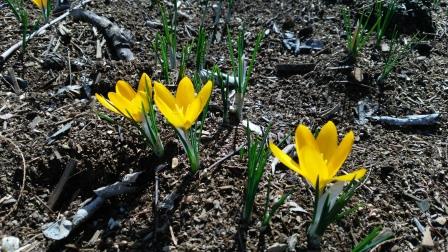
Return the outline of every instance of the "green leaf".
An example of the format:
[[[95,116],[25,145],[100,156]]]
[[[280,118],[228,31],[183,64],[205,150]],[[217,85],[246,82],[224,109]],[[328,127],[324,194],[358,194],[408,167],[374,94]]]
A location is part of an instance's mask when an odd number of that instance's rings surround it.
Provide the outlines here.
[[[366,252],[383,242],[392,238],[393,237],[393,233],[389,230],[385,230],[381,231],[381,227],[375,227],[371,232],[352,249],[352,252]]]

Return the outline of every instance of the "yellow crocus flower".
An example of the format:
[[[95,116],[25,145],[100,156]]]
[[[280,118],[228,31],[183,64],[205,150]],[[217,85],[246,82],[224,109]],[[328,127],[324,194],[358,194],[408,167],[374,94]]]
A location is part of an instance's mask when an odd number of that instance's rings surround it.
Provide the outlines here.
[[[366,172],[366,168],[361,168],[353,172],[340,176],[335,176],[345,161],[351,151],[354,140],[354,133],[351,131],[345,135],[341,142],[338,145],[338,136],[336,127],[332,121],[328,121],[322,128],[315,139],[309,128],[301,124],[297,128],[295,134],[295,142],[300,164],[296,162],[279,148],[271,141],[269,146],[274,156],[278,158],[287,167],[301,175],[315,188],[318,177],[319,179],[319,191],[322,192],[327,184],[333,181],[349,181],[362,178]]]
[[[32,1],[36,6],[37,7],[42,10],[42,9],[46,10],[47,8],[47,2],[49,1],[45,0],[32,0]]]
[[[116,92],[109,92],[107,100],[103,95],[95,93],[95,95],[98,101],[105,107],[111,111],[125,116],[130,119],[134,120],[136,122],[142,122],[144,118],[144,113],[148,112],[149,108],[149,100],[151,96],[152,92],[151,80],[149,76],[145,73],[143,73],[140,79],[138,88],[137,92],[132,88],[130,84],[123,80],[119,80],[115,86]]]
[[[180,82],[177,88],[176,95],[175,97],[162,83],[155,82],[154,87],[154,101],[159,110],[172,125],[185,131],[189,129],[195,122],[207,103],[211,94],[212,88],[212,82],[208,81],[202,88],[198,94],[196,95],[192,81],[188,77],[184,77]]]

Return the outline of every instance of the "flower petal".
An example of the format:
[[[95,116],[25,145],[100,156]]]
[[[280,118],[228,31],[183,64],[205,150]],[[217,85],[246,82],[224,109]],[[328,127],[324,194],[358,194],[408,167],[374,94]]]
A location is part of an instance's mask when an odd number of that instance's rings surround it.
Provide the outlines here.
[[[194,99],[194,101],[188,105],[185,115],[185,119],[186,121],[184,126],[184,130],[186,130],[188,129],[194,124],[198,117],[201,113],[201,103],[200,99]]]
[[[44,7],[44,0],[32,0],[32,1],[36,6],[37,7],[40,9],[43,9]],[[46,2],[45,4],[45,9],[46,7]]]
[[[150,77],[145,73],[143,73],[141,77],[139,82],[138,91],[140,91],[147,92],[151,97],[152,95],[152,83]]]
[[[319,150],[318,146],[314,137],[309,128],[302,124],[301,124],[296,128],[295,137],[295,141],[297,153],[299,153],[300,149],[301,148],[308,145],[317,150]],[[300,163],[300,158],[299,161]]]
[[[347,158],[350,152],[351,152],[352,146],[354,142],[354,135],[353,131],[350,131],[350,132],[346,134],[333,154],[330,159],[327,163],[328,168],[328,172],[331,177],[335,176],[340,168]]]
[[[132,107],[131,102],[122,96],[118,94],[113,92],[109,92],[108,95],[108,97],[112,104],[125,116],[129,118],[131,118],[130,113],[132,113],[131,108]]]
[[[177,128],[181,128],[185,125],[185,120],[183,114],[169,106],[161,97],[159,94],[160,94],[157,90],[157,86],[155,86],[155,90],[154,101],[156,105],[161,113],[168,121],[172,125]]]
[[[184,77],[180,82],[177,88],[176,95],[176,103],[183,109],[184,113],[186,112],[188,105],[192,103],[194,101],[195,97],[195,90],[192,82],[188,77]]]
[[[121,80],[119,80],[116,85],[116,93],[130,101],[133,99],[136,94],[136,93],[130,84],[125,81]]]
[[[271,141],[269,143],[269,147],[273,155],[283,164],[292,170],[302,175],[303,176],[302,172],[298,163],[293,160],[290,156],[285,153],[277,146]]]
[[[197,96],[196,95],[196,99],[199,99],[201,103],[201,107],[200,110],[202,111],[206,105],[209,100],[212,90],[212,88],[213,86],[211,81],[209,80],[201,89]]]
[[[307,180],[315,188],[316,186],[317,178],[319,178],[319,189],[324,188],[329,179],[327,171],[326,163],[323,158],[320,152],[314,148],[309,145],[304,145],[306,146],[301,147],[298,153],[299,157],[300,166],[302,170],[302,174]]]
[[[103,95],[99,94],[96,93],[95,96],[99,103],[103,105],[106,108],[111,111],[116,113],[120,113],[111,103],[111,102],[106,99]]]
[[[365,168],[361,168],[353,172],[351,172],[345,175],[339,176],[334,177],[333,180],[340,181],[350,181],[354,179],[360,179],[364,177],[367,171]]]
[[[159,100],[163,101],[170,109],[174,111],[175,110],[176,100],[175,98],[169,90],[162,84],[158,82],[154,82],[154,100],[156,95],[157,97],[158,95]]]
[[[149,111],[149,103],[148,98],[146,92],[140,91],[139,91],[131,102],[131,106],[129,109],[131,114],[133,118],[136,122],[141,122],[143,119],[143,115]]]
[[[317,145],[319,146],[319,150],[323,153],[324,159],[328,162],[334,153],[337,148],[338,137],[337,133],[337,129],[333,122],[329,121],[322,127],[316,139]]]

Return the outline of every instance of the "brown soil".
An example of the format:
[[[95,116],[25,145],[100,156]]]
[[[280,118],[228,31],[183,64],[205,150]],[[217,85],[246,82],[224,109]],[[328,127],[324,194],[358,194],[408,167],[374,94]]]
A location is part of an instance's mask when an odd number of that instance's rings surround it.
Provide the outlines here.
[[[112,89],[117,80],[123,79],[135,85],[143,71],[155,79],[163,78],[151,45],[159,28],[145,25],[145,21],[161,21],[159,9],[145,1],[94,1],[85,8],[109,18],[121,26],[131,30],[136,42],[132,49],[136,58],[132,62],[115,61],[104,46],[102,59],[95,59],[97,41],[102,35],[95,35],[90,25],[67,18],[61,24],[70,30],[70,40],[63,40],[56,25],[31,41],[23,56],[18,50],[6,63],[1,72],[4,77],[11,67],[18,77],[28,81],[28,86],[19,94],[3,81],[0,86],[0,199],[11,196],[19,203],[0,203],[0,237],[13,235],[19,237],[22,245],[34,244],[33,251],[55,250],[126,251],[152,251],[160,249],[176,251],[234,251],[244,190],[246,160],[238,155],[233,156],[211,171],[203,172],[189,184],[180,203],[170,218],[168,232],[154,240],[146,239],[155,226],[152,206],[154,181],[141,182],[145,189],[133,195],[112,199],[96,214],[67,239],[57,242],[45,238],[41,231],[42,225],[74,213],[83,201],[92,196],[94,189],[113,183],[129,172],[154,169],[157,164],[179,157],[180,166],[163,170],[160,176],[160,196],[161,200],[179,186],[188,172],[188,164],[183,151],[170,126],[160,117],[163,140],[170,150],[166,160],[157,160],[134,132],[107,123],[96,116],[97,111],[106,112],[93,97],[94,92],[106,93]],[[334,4],[312,1],[238,1],[229,25],[235,33],[240,25],[245,24],[247,44],[251,47],[258,32],[270,29],[262,44],[245,104],[244,114],[253,123],[264,126],[273,121],[272,132],[280,139],[294,129],[301,122],[316,130],[328,120],[333,120],[342,134],[352,128],[357,136],[353,150],[343,169],[348,171],[364,165],[369,171],[367,182],[351,200],[352,206],[361,205],[360,209],[340,222],[329,227],[323,240],[323,251],[348,251],[377,225],[389,228],[394,232],[394,239],[379,248],[386,251],[413,251],[420,247],[423,235],[417,228],[416,221],[430,228],[436,251],[448,251],[447,224],[440,224],[440,219],[448,218],[448,128],[446,122],[448,91],[448,9],[445,1],[431,11],[435,29],[422,40],[429,42],[431,52],[427,55],[413,48],[393,71],[382,88],[376,85],[374,79],[381,71],[385,56],[370,42],[354,64],[364,72],[364,81],[358,82],[352,78],[349,70],[330,68],[342,65],[346,54],[340,10],[344,7],[359,8],[362,4]],[[298,188],[274,217],[266,241],[266,247],[279,243],[286,243],[293,235],[298,237],[297,249],[306,248],[306,229],[311,219],[313,200],[311,188],[298,176],[280,165],[274,175],[272,198],[294,187]],[[202,166],[207,167],[245,142],[244,130],[241,126],[221,127],[222,113],[212,109],[206,121],[201,155]],[[441,113],[440,122],[432,126],[395,127],[371,122],[361,125],[356,123],[358,102],[367,99],[379,105],[378,115],[404,116],[410,114]],[[295,56],[283,47],[280,35],[272,30],[274,22],[282,32],[288,30],[296,34],[310,25],[313,29],[310,37],[323,41],[324,50]],[[202,14],[198,3],[182,2],[181,11],[188,15],[179,17],[178,40],[181,45],[194,41]],[[1,53],[20,39],[19,27],[8,8],[0,6]],[[254,213],[254,222],[248,231],[247,248],[255,251],[259,243],[259,228],[267,181],[262,179]],[[226,72],[231,68],[223,34],[207,51],[207,67],[217,64]],[[57,204],[51,210],[47,203],[69,160],[74,160],[78,163],[71,175]],[[314,70],[303,75],[277,76],[276,65],[287,63],[316,63]],[[62,69],[49,69],[42,66],[44,52],[53,50],[58,45],[56,52],[69,64],[63,64]],[[91,93],[57,92],[67,85],[83,85],[93,82]],[[72,125],[67,133],[49,143],[49,136],[68,124]],[[204,18],[211,34],[213,13],[210,6]],[[212,95],[212,104],[221,104],[217,86]],[[419,208],[417,198],[428,201],[430,209]],[[291,211],[295,203],[307,210],[309,214]],[[107,225],[112,218],[120,224],[111,230]],[[91,239],[97,230],[102,231],[97,239]],[[401,42],[412,35],[401,35]],[[26,171],[23,191],[21,184]],[[30,4],[30,11],[37,15]]]

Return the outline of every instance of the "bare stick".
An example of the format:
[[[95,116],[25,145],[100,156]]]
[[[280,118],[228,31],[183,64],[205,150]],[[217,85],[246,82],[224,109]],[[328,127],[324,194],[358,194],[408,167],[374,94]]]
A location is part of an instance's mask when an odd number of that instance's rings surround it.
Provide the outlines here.
[[[240,151],[245,145],[244,143],[243,145],[239,146],[225,156],[220,159],[211,165],[206,169],[204,171],[206,172],[212,170],[218,166],[226,160],[234,155]]]
[[[77,164],[76,160],[72,159],[67,163],[67,164],[65,169],[54,190],[50,196],[48,202],[48,208],[53,209],[61,194],[65,185],[68,180],[70,175],[75,168],[76,168]]]
[[[43,31],[55,24],[59,22],[69,15],[70,11],[69,9],[68,11],[56,18],[51,21],[51,22],[47,23],[41,27],[36,31],[28,35],[25,40],[27,42],[29,41],[36,36],[41,34]],[[3,66],[3,65],[6,61],[16,50],[22,46],[23,40],[21,40],[15,44],[5,51],[0,55],[0,67]],[[88,3],[92,1],[93,0],[84,0],[82,1],[72,9],[77,9]]]

